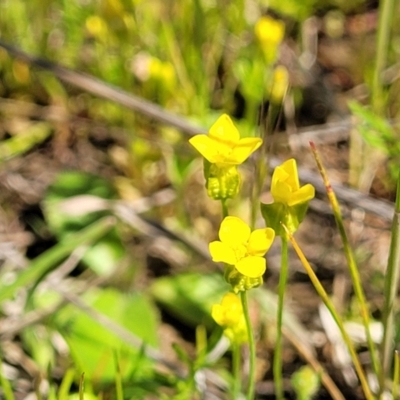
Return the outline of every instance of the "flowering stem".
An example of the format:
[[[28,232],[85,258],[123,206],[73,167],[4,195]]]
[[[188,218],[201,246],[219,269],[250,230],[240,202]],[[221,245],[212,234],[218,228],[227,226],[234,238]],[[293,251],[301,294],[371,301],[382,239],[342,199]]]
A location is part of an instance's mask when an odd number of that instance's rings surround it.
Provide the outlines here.
[[[293,236],[290,233],[285,226],[283,226],[287,233],[289,239],[311,281],[319,296],[335,321],[341,333],[343,339],[346,344],[358,376],[366,399],[369,400],[373,400],[374,398],[369,387],[367,379],[351,340],[345,328],[342,320],[335,308],[332,301],[326,292],[312,268]]]
[[[226,203],[226,199],[222,199],[221,201],[222,209],[222,219],[223,219],[229,215],[228,210]]]
[[[381,344],[381,359],[382,367],[379,379],[381,393],[383,392],[385,380],[389,374],[390,369],[393,359],[393,353],[395,330],[395,305],[398,285],[400,277],[399,265],[400,263],[400,175],[399,173],[397,184],[397,190],[396,199],[391,231],[391,240],[388,263],[385,276],[385,282],[384,293],[385,297],[384,301],[382,322],[383,326],[383,338]]]
[[[340,207],[335,194],[331,185],[325,169],[323,165],[314,143],[310,142],[311,149],[312,151],[325,185],[327,193],[335,219],[342,241],[346,258],[354,288],[354,292],[357,298],[366,335],[368,347],[374,372],[377,377],[381,376],[381,367],[378,361],[375,347],[370,330],[370,321],[369,312],[364,292],[362,286],[359,272],[352,249],[351,248],[344,225]]]
[[[282,332],[283,318],[284,296],[287,284],[288,268],[288,242],[286,237],[284,234],[281,238],[281,267],[278,291],[278,303],[277,326],[276,343],[274,355],[273,368],[276,399],[280,400],[284,399],[282,371]]]
[[[241,291],[240,294],[241,301],[244,314],[248,336],[249,342],[250,364],[249,377],[247,397],[247,400],[254,400],[255,384],[255,363],[256,359],[255,354],[255,342],[252,328],[250,319],[248,303],[247,298],[247,291]]]
[[[394,356],[394,364],[393,377],[392,394],[392,398],[394,399],[398,398],[397,396],[399,380],[400,370],[400,362],[399,353],[396,349]]]
[[[239,395],[241,387],[240,366],[241,362],[240,357],[240,345],[236,343],[234,343],[232,349],[232,361],[233,379],[234,377],[233,386],[233,398],[235,399],[239,398]]]
[[[376,54],[375,63],[371,93],[371,101],[373,109],[378,115],[382,115],[384,111],[385,99],[383,88],[382,75],[384,69],[386,65],[389,48],[390,39],[390,35],[392,27],[392,23],[395,7],[395,0],[382,0],[379,5],[379,19],[377,37]]]

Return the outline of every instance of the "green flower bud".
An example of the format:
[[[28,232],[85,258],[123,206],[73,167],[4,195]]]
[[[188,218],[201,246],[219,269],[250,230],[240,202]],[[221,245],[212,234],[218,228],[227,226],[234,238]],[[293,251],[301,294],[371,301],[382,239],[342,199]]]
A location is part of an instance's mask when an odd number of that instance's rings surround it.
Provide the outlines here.
[[[225,265],[224,274],[225,279],[232,287],[233,293],[237,293],[261,286],[263,284],[263,280],[262,276],[253,278],[244,275],[239,272],[234,266],[230,265]]]
[[[215,164],[211,164],[206,160],[204,160],[204,174],[206,178],[206,187],[208,196],[215,200],[224,200],[236,197],[240,189],[241,179],[236,166],[231,166]]]

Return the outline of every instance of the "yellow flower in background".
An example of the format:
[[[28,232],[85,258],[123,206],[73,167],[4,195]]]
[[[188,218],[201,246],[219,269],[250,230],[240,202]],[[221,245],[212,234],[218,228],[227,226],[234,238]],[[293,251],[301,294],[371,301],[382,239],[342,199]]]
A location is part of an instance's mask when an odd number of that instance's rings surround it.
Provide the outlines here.
[[[276,56],[278,47],[283,39],[285,31],[285,26],[283,22],[272,18],[268,16],[262,16],[257,22],[255,26],[255,35],[260,43],[262,49],[268,63],[275,61]]]
[[[234,266],[237,271],[244,276],[250,278],[261,278],[266,269],[266,261],[264,256],[272,244],[275,236],[274,230],[270,228],[258,229],[252,232],[249,226],[239,218],[235,217],[225,217],[220,226],[219,235],[220,241],[214,241],[209,244],[209,250],[214,262],[222,262]]]
[[[99,39],[105,39],[108,33],[108,27],[106,21],[100,17],[96,15],[92,15],[87,18],[85,22],[86,26],[86,28],[91,35],[98,38]]]
[[[283,39],[285,31],[285,26],[283,22],[272,18],[268,16],[262,16],[257,22],[255,26],[255,34],[258,39],[262,45],[267,45],[276,47],[280,44]]]
[[[286,95],[289,85],[289,74],[287,69],[282,65],[278,65],[274,70],[271,85],[270,94],[270,98],[273,103],[277,104],[281,104]]]
[[[239,132],[233,123],[231,119],[227,114],[223,114],[211,127],[208,135],[197,135],[188,140],[206,160],[212,164],[216,164],[220,166],[239,165],[243,163],[256,149],[260,147],[262,143],[262,139],[258,138],[240,138]]]
[[[296,162],[294,159],[290,159],[279,166],[275,168],[272,178],[271,188],[271,192],[275,202],[284,204],[290,207],[305,203],[315,197],[315,189],[310,183],[300,187]]]
[[[224,334],[233,342],[240,344],[248,341],[248,337],[246,325],[241,302],[238,296],[233,293],[226,293],[224,296],[220,304],[213,305],[211,313],[212,317],[216,322],[219,325],[224,328]]]

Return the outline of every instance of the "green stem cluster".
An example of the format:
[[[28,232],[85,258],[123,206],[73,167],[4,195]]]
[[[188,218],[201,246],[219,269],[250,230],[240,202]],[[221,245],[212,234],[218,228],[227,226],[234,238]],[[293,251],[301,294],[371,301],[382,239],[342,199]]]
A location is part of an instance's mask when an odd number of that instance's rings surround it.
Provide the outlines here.
[[[391,231],[391,240],[388,263],[385,278],[385,286],[384,288],[385,298],[383,310],[383,317],[382,321],[383,325],[383,337],[381,345],[382,368],[379,378],[381,394],[383,392],[385,379],[388,376],[393,355],[394,323],[394,304],[396,297],[399,279],[400,251],[400,173],[399,175],[397,185],[397,190],[394,214]]]
[[[367,344],[370,354],[373,369],[376,376],[380,376],[380,366],[378,362],[375,346],[370,331],[370,316],[364,292],[362,287],[360,274],[347,236],[342,217],[339,204],[335,195],[324,167],[314,144],[310,143],[313,153],[326,188],[327,193],[339,231],[344,248],[346,258],[349,268],[355,294],[359,304],[360,309],[367,340]]]
[[[377,37],[375,65],[371,93],[371,100],[373,111],[379,115],[383,115],[384,111],[385,102],[383,88],[382,74],[386,66],[388,54],[390,37],[390,33],[392,26],[392,20],[394,13],[394,8],[395,0],[381,0],[379,8],[379,19]]]
[[[374,397],[369,387],[365,372],[362,367],[352,342],[345,328],[342,320],[335,308],[332,301],[326,292],[297,243],[291,234],[287,231],[288,236],[295,250],[318,294],[321,299],[331,314],[337,325],[341,333],[342,337],[348,348],[352,360],[358,376],[366,398],[368,400],[373,400]]]

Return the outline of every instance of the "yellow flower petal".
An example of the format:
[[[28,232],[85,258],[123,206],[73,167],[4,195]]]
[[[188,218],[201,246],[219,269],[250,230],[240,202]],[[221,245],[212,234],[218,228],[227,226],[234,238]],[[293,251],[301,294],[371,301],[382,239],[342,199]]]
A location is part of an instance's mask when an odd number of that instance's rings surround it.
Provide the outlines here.
[[[271,186],[271,192],[275,202],[283,203],[289,206],[294,206],[308,201],[314,197],[315,193],[314,187],[310,184],[300,187],[296,162],[294,159],[289,159],[281,165],[276,168],[273,174]]]
[[[262,139],[258,138],[243,138],[235,145],[231,153],[228,158],[230,163],[239,165],[243,163],[254,151],[260,147],[262,143]]]
[[[188,141],[199,151],[199,153],[212,164],[229,165],[238,165],[244,162],[250,155],[254,151],[261,145],[262,141],[260,138],[248,138],[240,139],[240,134],[230,118],[227,114],[223,114],[212,126],[209,131],[208,135],[196,135]]]
[[[239,132],[233,123],[231,119],[227,114],[223,114],[223,115],[219,117],[217,121],[212,125],[209,131],[209,137],[214,140],[223,144],[234,145],[240,138],[240,134]]]
[[[290,186],[285,182],[281,181],[276,181],[271,184],[271,192],[275,202],[287,204],[289,202],[292,195],[292,190]]]
[[[257,229],[251,233],[247,248],[247,254],[254,256],[262,256],[268,251],[272,244],[275,237],[275,231],[270,228],[266,228],[262,229]]]
[[[214,320],[215,320],[218,325],[224,325],[225,320],[224,315],[223,309],[221,305],[219,304],[215,304],[212,306],[211,315]]]
[[[237,261],[237,258],[233,249],[228,245],[219,241],[214,241],[209,244],[209,251],[214,262],[222,262],[226,263],[230,265],[235,265]]]
[[[235,217],[227,217],[222,221],[219,232],[219,237],[222,242],[230,246],[237,246],[246,244],[250,236],[251,230],[249,226],[239,218]]]
[[[230,293],[225,294],[220,304],[216,304],[212,306],[211,314],[214,320],[220,325],[226,327],[230,327],[234,328],[242,322],[243,316],[243,309],[239,297],[233,293],[229,292]]]
[[[298,176],[297,165],[295,159],[291,158],[293,159],[289,159],[283,163],[280,167],[282,169],[287,173],[287,175],[286,179],[281,179],[283,180],[291,187],[293,192],[299,189],[300,185],[299,184],[299,180]]]
[[[289,206],[293,206],[299,204],[304,203],[312,199],[315,195],[315,191],[314,187],[310,184],[306,184],[297,191],[294,193],[292,195],[289,202],[288,203]]]
[[[216,163],[220,160],[218,149],[215,145],[214,141],[207,136],[202,134],[193,137],[189,139],[189,143],[206,159],[211,163]]]
[[[249,256],[240,260],[235,266],[238,271],[245,276],[252,278],[256,278],[261,277],[264,273],[266,269],[266,261],[264,258],[256,256]]]

